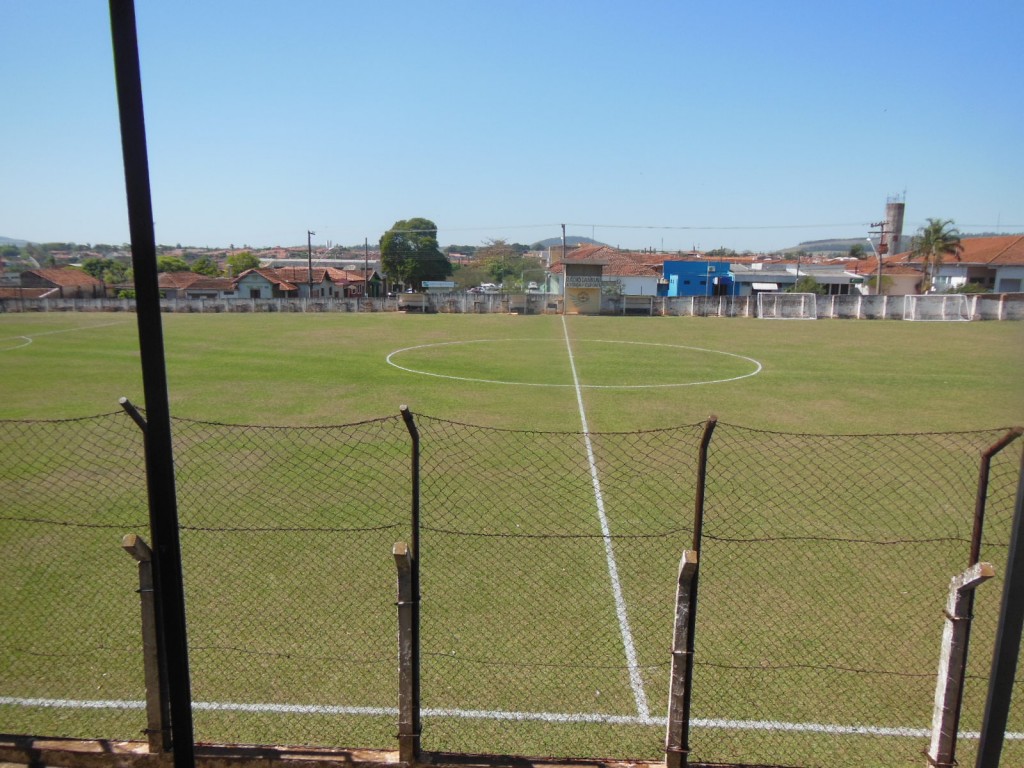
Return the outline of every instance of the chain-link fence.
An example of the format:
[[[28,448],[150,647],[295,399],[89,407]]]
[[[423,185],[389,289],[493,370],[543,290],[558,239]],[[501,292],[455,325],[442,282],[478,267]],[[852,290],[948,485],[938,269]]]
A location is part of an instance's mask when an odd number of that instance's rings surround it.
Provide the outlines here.
[[[423,745],[427,751],[653,759],[663,756],[676,576],[681,551],[692,546],[698,446],[705,424],[638,433],[565,433],[498,430],[416,416],[422,450],[419,507]],[[934,435],[825,436],[778,434],[719,424],[711,442],[701,551],[690,756],[698,761],[866,766],[920,763],[927,740],[949,578],[968,566],[980,453],[1004,434],[996,430]],[[397,699],[394,541],[411,539],[411,435],[398,416],[351,425],[320,428],[276,428],[173,422],[196,738],[201,741],[395,747]],[[146,722],[135,565],[118,547],[123,533],[148,534],[141,434],[125,414],[62,422],[0,422],[0,731],[98,738],[139,738]],[[993,458],[981,557],[1003,573],[1021,450],[1019,440]],[[1002,578],[978,589],[962,731],[980,725]],[[1010,740],[1003,753],[1021,763],[1023,741]],[[1024,733],[1024,715],[1011,715],[1010,731]],[[960,760],[973,755],[974,740],[962,738]]]

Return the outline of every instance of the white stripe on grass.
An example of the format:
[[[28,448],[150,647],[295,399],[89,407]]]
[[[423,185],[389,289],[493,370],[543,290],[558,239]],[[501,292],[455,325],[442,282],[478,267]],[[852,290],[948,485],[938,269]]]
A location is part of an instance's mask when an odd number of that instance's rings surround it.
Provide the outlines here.
[[[591,478],[602,535],[621,636],[623,641],[631,685],[640,719],[646,721],[650,718],[650,714],[627,612],[627,608],[618,572],[610,530],[605,508],[598,470],[592,444],[584,405],[567,326],[564,315],[562,315],[562,324],[579,411]]]
[[[14,347],[0,347],[0,352],[12,351],[18,349],[31,345],[34,339],[42,336],[86,330],[124,324],[127,321],[121,320],[119,321],[109,322],[71,328],[40,332],[36,333],[31,336],[23,335],[0,338],[0,342],[15,340],[25,340]]]
[[[898,737],[923,739],[931,735],[928,728],[892,727],[720,719],[694,718],[690,727],[724,730],[753,730],[757,731]],[[563,723],[589,723],[665,727],[665,718],[589,713],[517,712],[513,711],[424,708],[421,716],[508,721],[529,721]],[[392,707],[344,706],[217,702],[193,702],[192,707],[194,711],[229,711],[250,713],[349,716],[398,716],[398,708]],[[29,698],[0,696],[0,705],[65,709],[106,709],[143,710],[146,702],[129,700],[84,700]],[[1006,741],[1024,741],[1024,732],[1005,732]],[[980,736],[978,731],[960,732],[960,739],[977,740]]]

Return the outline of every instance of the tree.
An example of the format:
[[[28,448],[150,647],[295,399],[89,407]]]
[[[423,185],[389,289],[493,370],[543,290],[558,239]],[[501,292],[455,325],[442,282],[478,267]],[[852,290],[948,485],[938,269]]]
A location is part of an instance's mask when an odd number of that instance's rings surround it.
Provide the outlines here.
[[[972,294],[987,293],[988,289],[983,285],[979,283],[965,283],[949,291],[949,293],[956,294]]]
[[[231,254],[227,259],[228,271],[229,276],[236,277],[247,270],[258,268],[260,265],[259,258],[248,251],[242,251],[240,252]]]
[[[170,256],[157,256],[157,272],[182,272],[191,270],[189,264],[181,258]]]
[[[725,247],[719,247],[706,252],[704,256],[715,258],[722,258],[736,255],[736,251]]]
[[[824,295],[827,291],[827,287],[820,284],[813,276],[807,275],[802,275],[794,284],[785,290],[785,292],[796,293],[814,293],[818,295]]]
[[[851,247],[849,251],[849,256],[856,259],[861,260],[865,259],[866,257],[865,249],[863,245],[859,243],[854,243]]]
[[[193,263],[191,269],[195,273],[213,277],[218,277],[221,273],[218,263],[208,256],[202,256]]]
[[[526,275],[531,274],[535,277],[544,273],[542,263],[538,258],[525,256],[528,247],[515,243],[509,243],[503,239],[486,240],[485,245],[477,250],[474,263],[479,269],[484,270],[493,282],[504,284],[508,282],[507,278],[521,289],[525,289]]]
[[[923,276],[920,289],[922,293],[930,292],[946,255],[958,255],[961,249],[961,237],[952,220],[945,220],[929,218],[926,225],[920,228],[914,242],[912,255],[922,259]]]
[[[449,277],[453,271],[451,262],[439,249],[436,236],[437,228],[436,223],[424,218],[414,218],[398,221],[380,238],[381,268],[391,280],[407,286],[422,287],[423,280],[439,280]]]
[[[133,269],[121,261],[111,260],[110,264],[103,274],[103,279],[105,283],[115,285],[134,281]]]
[[[875,291],[876,295],[889,292],[894,282],[891,276],[885,275],[881,276],[881,290],[876,290],[876,283],[878,283],[878,275],[873,275],[865,281],[865,285]]]
[[[127,265],[118,260],[98,257],[93,257],[83,260],[81,267],[84,271],[97,279],[109,284],[115,284],[129,282],[132,278],[131,271]]]

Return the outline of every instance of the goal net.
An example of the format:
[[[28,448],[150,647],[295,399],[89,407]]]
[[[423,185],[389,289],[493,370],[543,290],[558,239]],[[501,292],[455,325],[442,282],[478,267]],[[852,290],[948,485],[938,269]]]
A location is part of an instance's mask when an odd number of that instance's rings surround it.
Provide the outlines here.
[[[904,306],[903,319],[913,321],[967,321],[971,319],[969,305],[967,296],[961,294],[909,295],[904,297]]]
[[[757,297],[758,317],[765,319],[817,319],[816,308],[816,293],[759,293]]]

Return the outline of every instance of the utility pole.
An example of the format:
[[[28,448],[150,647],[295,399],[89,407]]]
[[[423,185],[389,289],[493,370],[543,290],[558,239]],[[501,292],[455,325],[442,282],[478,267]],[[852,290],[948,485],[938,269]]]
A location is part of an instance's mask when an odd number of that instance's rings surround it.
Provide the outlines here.
[[[312,287],[313,281],[312,264],[311,241],[311,237],[317,233],[311,231],[307,231],[307,241],[308,263],[308,273],[307,277],[308,283],[308,298],[312,299]]]
[[[364,285],[363,283],[364,291],[364,297],[368,297],[368,238],[364,236]]]
[[[870,234],[879,234],[879,246],[876,250],[876,255],[878,259],[878,263],[876,281],[876,295],[881,295],[882,291],[882,258],[888,251],[888,244],[885,239],[886,234],[886,222],[882,222],[872,223]]]

